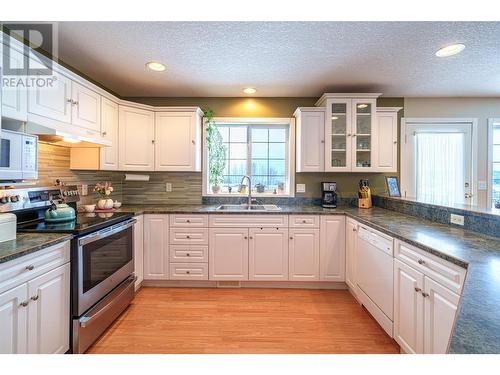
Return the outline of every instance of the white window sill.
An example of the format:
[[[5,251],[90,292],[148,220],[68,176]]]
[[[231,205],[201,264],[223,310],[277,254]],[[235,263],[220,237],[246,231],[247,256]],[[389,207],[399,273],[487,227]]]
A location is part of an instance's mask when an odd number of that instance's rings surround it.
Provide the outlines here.
[[[280,198],[294,198],[294,194],[283,194],[263,193],[252,193],[252,198],[260,198],[258,197],[267,198],[271,197]],[[206,197],[224,197],[243,198],[247,198],[249,194],[238,194],[220,193],[218,194],[208,193],[201,196]]]

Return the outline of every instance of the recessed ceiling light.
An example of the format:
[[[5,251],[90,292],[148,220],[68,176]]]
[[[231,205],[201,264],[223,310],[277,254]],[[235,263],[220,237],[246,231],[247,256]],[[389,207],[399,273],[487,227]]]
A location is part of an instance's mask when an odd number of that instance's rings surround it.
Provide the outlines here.
[[[243,89],[243,92],[246,94],[252,94],[256,93],[257,90],[254,88],[249,88],[251,87]]]
[[[158,71],[159,72],[164,71],[166,70],[166,66],[163,63],[152,61],[145,64],[150,69],[154,71]]]
[[[464,50],[465,46],[464,44],[454,44],[441,48],[434,54],[438,57],[446,57],[458,54],[459,53]]]
[[[362,109],[367,108],[368,106],[368,104],[359,104],[358,103],[357,108]]]

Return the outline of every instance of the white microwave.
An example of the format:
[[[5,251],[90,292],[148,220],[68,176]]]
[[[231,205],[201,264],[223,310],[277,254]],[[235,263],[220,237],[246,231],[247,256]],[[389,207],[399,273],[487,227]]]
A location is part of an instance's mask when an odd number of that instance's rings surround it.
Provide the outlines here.
[[[38,160],[38,137],[33,135],[5,130],[1,130],[0,141],[0,181],[15,181],[29,179],[38,179],[38,170],[37,166]]]

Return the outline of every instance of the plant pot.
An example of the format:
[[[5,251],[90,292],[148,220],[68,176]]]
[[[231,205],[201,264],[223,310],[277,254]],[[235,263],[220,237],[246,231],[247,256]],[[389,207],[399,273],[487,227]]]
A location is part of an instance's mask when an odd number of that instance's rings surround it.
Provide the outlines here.
[[[113,200],[111,199],[99,199],[97,203],[97,208],[103,210],[108,209],[112,209],[113,207]]]
[[[211,187],[213,193],[216,194],[218,194],[219,193],[221,188],[220,185],[212,185],[212,189]]]

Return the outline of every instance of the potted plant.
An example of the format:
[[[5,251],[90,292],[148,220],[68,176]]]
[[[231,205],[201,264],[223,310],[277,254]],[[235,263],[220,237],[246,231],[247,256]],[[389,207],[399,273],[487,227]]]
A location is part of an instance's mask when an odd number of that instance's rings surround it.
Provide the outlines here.
[[[95,185],[94,190],[94,192],[97,192],[100,197],[100,198],[97,203],[97,207],[102,210],[107,209],[112,209],[113,207],[113,200],[109,198],[110,195],[113,190],[111,183],[106,181],[107,182],[99,182]]]
[[[208,153],[209,185],[210,184],[212,192],[215,194],[219,193],[223,182],[223,175],[225,164],[226,146],[224,146],[222,136],[214,120],[214,112],[211,109],[203,110],[206,123],[206,141]]]

